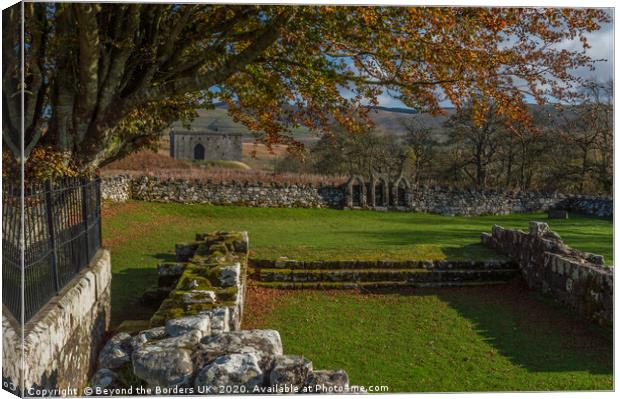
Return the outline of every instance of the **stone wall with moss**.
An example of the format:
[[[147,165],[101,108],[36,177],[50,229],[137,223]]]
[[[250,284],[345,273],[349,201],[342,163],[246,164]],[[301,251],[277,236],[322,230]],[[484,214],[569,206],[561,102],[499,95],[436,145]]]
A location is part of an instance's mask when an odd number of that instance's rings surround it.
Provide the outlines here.
[[[209,311],[213,318],[218,318],[218,322],[224,330],[234,330],[240,328],[245,292],[249,242],[247,232],[215,232],[213,233],[197,234],[195,241],[176,244],[176,262],[162,263],[158,267],[160,289],[171,290],[149,322],[153,327],[164,325],[167,320]]]
[[[360,392],[349,385],[348,374],[343,370],[315,370],[311,361],[302,356],[284,355],[279,332],[274,330],[240,330],[245,295],[248,249],[248,235],[244,232],[216,233],[197,234],[195,241],[175,245],[177,262],[162,263],[158,266],[160,290],[167,292],[167,296],[151,319],[149,328],[128,332],[119,332],[108,341],[98,355],[98,369],[91,379],[90,393],[96,395],[180,395],[270,393],[311,393],[328,392],[333,393]]]
[[[162,179],[155,177],[139,177],[118,176],[102,178],[102,199],[114,201],[125,201],[129,199],[160,202],[199,203],[218,205],[235,205],[255,207],[290,207],[343,209],[346,205],[347,185],[325,185],[251,182],[247,181],[215,182],[210,180]],[[383,210],[392,209],[407,211],[427,212],[436,214],[472,216],[477,215],[496,215],[516,213],[545,211],[557,208],[594,216],[607,217],[613,216],[613,199],[605,197],[592,197],[557,193],[493,190],[481,190],[460,189],[437,186],[420,186],[410,188],[407,206],[378,207]]]
[[[530,288],[549,294],[556,300],[583,317],[605,326],[613,326],[613,267],[606,267],[602,256],[576,250],[565,245],[558,234],[550,230],[546,223],[538,222],[530,222],[528,233],[518,230],[505,229],[497,225],[493,226],[492,233],[482,233],[481,238],[484,245],[500,250],[518,262],[522,275]]]
[[[341,208],[344,201],[344,189],[339,186],[305,183],[271,183],[240,181],[216,182],[206,179],[189,180],[185,179],[162,179],[155,177],[138,177],[116,176],[102,178],[102,199],[114,201],[124,201],[128,199],[161,202],[198,203],[218,205],[235,205],[255,207],[291,207],[314,208]]]
[[[96,367],[97,354],[102,345],[109,325],[110,315],[111,266],[109,250],[100,250],[89,267],[85,269],[77,276],[56,296],[49,301],[24,327],[23,355],[24,369],[21,368],[21,326],[11,316],[6,309],[3,309],[3,354],[2,371],[5,388],[14,388],[17,393],[22,376],[24,383],[26,396],[80,396]]]

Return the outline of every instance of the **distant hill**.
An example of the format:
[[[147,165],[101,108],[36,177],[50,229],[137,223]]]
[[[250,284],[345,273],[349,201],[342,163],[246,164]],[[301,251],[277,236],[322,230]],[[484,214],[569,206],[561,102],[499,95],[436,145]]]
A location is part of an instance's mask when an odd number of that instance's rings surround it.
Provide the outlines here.
[[[454,108],[444,108],[444,115],[434,116],[427,113],[418,113],[411,109],[383,107],[379,106],[372,109],[370,115],[375,124],[377,132],[398,135],[405,133],[401,121],[414,118],[420,122],[420,126],[435,131],[439,139],[443,137],[443,123],[456,112]],[[252,134],[246,127],[241,124],[234,122],[227,112],[227,106],[223,103],[217,103],[213,109],[204,109],[198,110],[198,116],[191,124],[192,128],[217,132],[241,132],[248,141],[252,139]],[[303,142],[309,143],[317,140],[318,136],[310,131],[305,127],[300,127],[292,131],[292,135],[297,139]],[[549,114],[549,124],[555,124],[558,120],[558,112],[550,105],[541,106],[531,105],[532,109]],[[175,123],[173,127],[180,126],[180,123]]]
[[[410,119],[416,119],[421,127],[430,129],[435,131],[439,134],[443,129],[443,123],[456,111],[452,108],[444,108],[445,114],[436,116],[426,113],[417,113],[412,110],[400,108],[375,107],[370,111],[370,116],[374,122],[377,131],[382,133],[399,135],[405,133],[403,126],[403,121]]]
[[[201,109],[197,111],[198,115],[191,124],[191,129],[206,130],[217,132],[241,132],[245,138],[249,139],[253,137],[251,131],[242,124],[234,122],[228,113],[226,105],[222,103],[217,103],[214,109]],[[292,131],[293,136],[300,140],[309,139],[317,136],[304,127],[300,127]],[[181,123],[177,122],[172,125],[172,127],[181,127]]]

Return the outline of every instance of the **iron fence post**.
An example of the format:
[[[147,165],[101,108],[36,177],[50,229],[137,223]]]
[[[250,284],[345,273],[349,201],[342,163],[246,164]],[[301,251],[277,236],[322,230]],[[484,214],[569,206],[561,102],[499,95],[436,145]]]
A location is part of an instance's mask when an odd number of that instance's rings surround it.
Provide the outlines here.
[[[3,256],[2,275],[4,287],[3,294],[3,303],[8,306],[15,316],[19,318],[21,312],[27,321],[80,272],[80,270],[88,265],[101,246],[101,203],[99,179],[66,178],[55,180],[46,180],[44,183],[33,185],[26,195],[27,217],[24,222],[26,235],[25,240],[20,239],[19,219],[21,215],[21,209],[18,201],[22,193],[14,193],[11,187],[3,185]],[[22,257],[26,275],[22,282],[18,276]],[[20,288],[24,290],[25,304],[18,299]],[[81,194],[82,204],[77,203]],[[80,219],[80,208],[83,214]]]
[[[52,187],[51,180],[46,180],[45,185],[45,198],[47,219],[49,236],[50,241],[50,245],[52,249],[52,271],[54,280],[54,284],[56,292],[60,291],[60,286],[57,265],[57,249],[55,237],[53,215]]]
[[[84,227],[84,231],[86,247],[86,253],[87,265],[90,260],[90,244],[88,234],[88,203],[89,199],[88,194],[88,182],[86,178],[81,178],[82,192],[82,210]],[[80,267],[80,265],[77,266]]]
[[[100,248],[102,244],[102,231],[101,208],[101,177],[96,177],[94,181],[93,180],[96,192],[96,206],[95,204],[96,211],[96,215],[98,227],[98,232],[99,230],[98,237],[97,248]]]

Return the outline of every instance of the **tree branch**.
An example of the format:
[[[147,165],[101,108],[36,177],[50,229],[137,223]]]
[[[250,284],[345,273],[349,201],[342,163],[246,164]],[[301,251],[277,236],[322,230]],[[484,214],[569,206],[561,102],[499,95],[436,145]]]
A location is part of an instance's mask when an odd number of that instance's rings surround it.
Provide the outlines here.
[[[156,87],[147,88],[133,95],[122,101],[122,108],[129,109],[146,102],[157,100],[171,96],[189,92],[195,92],[207,89],[218,83],[222,82],[235,73],[239,71],[252,62],[279,38],[279,30],[290,19],[290,15],[287,11],[276,16],[272,24],[265,27],[262,34],[252,43],[237,55],[230,58],[215,70],[209,73],[196,76],[179,79],[164,83]]]

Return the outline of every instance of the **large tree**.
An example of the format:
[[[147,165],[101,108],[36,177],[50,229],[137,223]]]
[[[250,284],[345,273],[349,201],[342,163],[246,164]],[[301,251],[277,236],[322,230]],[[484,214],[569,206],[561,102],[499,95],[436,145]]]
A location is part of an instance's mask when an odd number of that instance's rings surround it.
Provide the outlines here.
[[[382,92],[397,96],[405,105],[431,112],[440,112],[440,101],[446,97],[458,108],[474,95],[484,94],[498,107],[497,112],[509,122],[528,123],[524,100],[526,94],[540,102],[565,96],[578,79],[570,73],[573,68],[594,65],[585,53],[586,35],[610,19],[603,11],[590,9],[364,7],[299,6],[25,3],[25,85],[20,85],[20,9],[16,7],[3,11],[3,142],[19,159],[19,137],[21,133],[20,90],[24,91],[25,158],[37,146],[69,155],[79,169],[94,169],[152,142],[162,130],[175,120],[191,118],[196,108],[208,106],[216,99],[226,101],[233,117],[251,128],[262,142],[296,144],[287,133],[292,126],[304,125],[319,132],[328,132],[335,122],[353,132],[368,128],[368,105],[374,105]],[[582,40],[585,49],[574,51],[556,45],[577,37]]]

